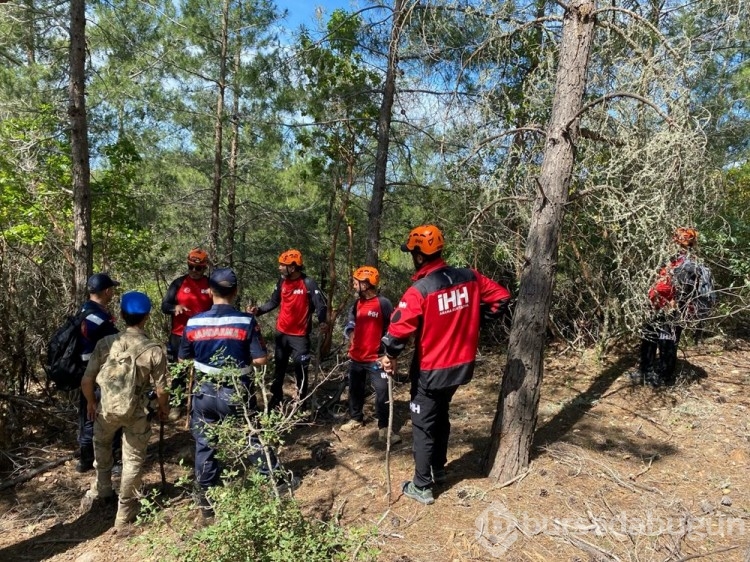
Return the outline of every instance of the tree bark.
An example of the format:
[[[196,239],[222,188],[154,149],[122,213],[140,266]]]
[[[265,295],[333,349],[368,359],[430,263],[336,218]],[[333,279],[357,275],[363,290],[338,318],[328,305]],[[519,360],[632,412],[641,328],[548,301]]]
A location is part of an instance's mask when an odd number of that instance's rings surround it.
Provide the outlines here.
[[[543,376],[543,362],[546,332],[557,264],[558,246],[575,158],[575,145],[578,134],[578,120],[573,120],[582,106],[589,57],[593,37],[595,0],[572,0],[565,11],[555,92],[536,198],[534,205],[520,280],[520,288],[509,341],[508,358],[491,435],[491,444],[485,464],[490,477],[497,481],[505,481],[514,477],[528,466]]]
[[[71,146],[73,193],[74,255],[74,287],[76,304],[80,304],[87,298],[86,283],[93,270],[93,256],[91,238],[91,209],[89,148],[87,134],[87,121],[85,101],[85,63],[86,59],[85,14],[85,0],[70,0],[70,35],[69,58],[70,69],[69,90],[69,115],[71,131]]]
[[[220,54],[218,84],[218,90],[215,119],[215,136],[211,217],[209,231],[209,252],[216,265],[220,262],[218,254],[220,238],[219,229],[222,182],[223,156],[223,132],[224,106],[226,86],[228,39],[229,0],[224,0],[223,4]]]
[[[241,42],[237,40],[233,66],[233,91],[231,128],[232,132],[230,147],[229,166],[229,179],[227,193],[227,224],[225,236],[225,249],[227,256],[227,263],[230,267],[234,267],[235,261],[236,199],[236,189],[238,173],[239,138],[240,131],[239,124],[239,114],[240,108],[239,103],[241,92],[240,76],[241,56]]]
[[[369,204],[366,244],[366,253],[365,264],[378,267],[381,224],[383,209],[383,203],[386,190],[386,178],[393,102],[394,104],[396,75],[398,64],[398,49],[403,22],[403,0],[395,0],[394,6],[393,21],[388,51],[386,74],[382,101],[379,113],[377,132],[377,146],[372,197]]]

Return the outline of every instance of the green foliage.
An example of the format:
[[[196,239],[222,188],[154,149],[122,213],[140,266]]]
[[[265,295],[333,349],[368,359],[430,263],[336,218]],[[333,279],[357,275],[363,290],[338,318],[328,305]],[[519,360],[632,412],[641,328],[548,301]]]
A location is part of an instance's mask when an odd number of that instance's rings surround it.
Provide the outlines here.
[[[106,158],[106,166],[95,173],[91,183],[92,201],[92,238],[98,249],[98,258],[102,264],[115,263],[127,264],[128,268],[142,269],[150,263],[147,258],[153,245],[153,230],[149,227],[156,215],[154,207],[156,203],[152,195],[143,192],[138,179],[138,174],[142,159],[132,142],[126,138],[121,138],[115,144],[104,147],[103,153]]]
[[[208,438],[215,446],[222,465],[222,485],[210,488],[207,494],[216,515],[212,524],[193,533],[184,532],[180,545],[163,544],[159,539],[151,546],[155,551],[163,548],[172,553],[173,559],[189,562],[218,562],[229,561],[276,562],[302,559],[306,562],[374,559],[375,552],[366,545],[373,535],[371,531],[354,527],[345,530],[334,521],[321,521],[305,517],[296,502],[287,494],[279,494],[270,479],[247,464],[256,449],[248,444],[248,435],[255,435],[265,447],[278,447],[294,425],[295,418],[282,415],[279,411],[258,414],[250,408],[250,397],[243,391],[234,394],[237,415],[227,417],[221,423],[209,424],[206,428]],[[239,371],[228,358],[220,372],[206,377],[210,380],[228,382],[238,389],[244,388]],[[153,494],[141,498],[142,520],[160,524],[158,498]],[[256,372],[256,382],[262,383],[261,373]]]
[[[0,233],[9,243],[38,245],[45,241],[57,227],[70,225],[64,213],[70,213],[70,199],[61,188],[70,185],[70,160],[65,151],[67,146],[54,138],[57,122],[51,107],[42,105],[38,113],[27,116],[10,118],[0,121]]]
[[[265,479],[256,473],[243,484],[213,489],[210,497],[217,514],[214,524],[198,532],[187,541],[177,559],[187,562],[286,562],[292,560],[311,562],[323,562],[374,559],[374,551],[358,548],[367,538],[368,532],[355,529],[349,530],[341,528],[333,522],[323,522],[305,518],[295,501],[286,498],[277,499]],[[356,549],[359,554],[353,559],[352,554]]]
[[[139,539],[149,554],[164,560],[186,562],[285,562],[296,560],[308,562],[361,561],[376,561],[378,551],[373,545],[374,529],[351,526],[346,528],[340,526],[334,521],[322,521],[305,517],[296,501],[287,496],[278,499],[265,477],[255,473],[245,480],[236,481],[219,488],[213,488],[209,495],[216,514],[213,522],[206,527],[196,526],[190,517],[196,514],[177,505],[172,507],[178,512],[169,516],[169,523],[165,522],[163,502],[155,490],[141,498],[141,511],[138,522],[152,525]],[[179,534],[175,538],[171,532]]]

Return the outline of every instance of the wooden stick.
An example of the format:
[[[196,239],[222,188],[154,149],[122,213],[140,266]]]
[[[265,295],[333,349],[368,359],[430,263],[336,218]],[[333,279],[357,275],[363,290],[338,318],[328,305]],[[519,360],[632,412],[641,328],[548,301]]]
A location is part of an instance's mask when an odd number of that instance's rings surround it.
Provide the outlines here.
[[[393,396],[393,379],[389,374],[388,379],[389,420],[388,421],[386,447],[385,466],[387,485],[387,493],[388,505],[391,506],[391,495],[392,491],[391,487],[390,464],[391,439],[394,413]]]
[[[158,447],[158,455],[160,472],[161,482],[161,492],[164,493],[166,492],[166,478],[164,462],[164,430],[165,422],[160,420],[159,440]]]

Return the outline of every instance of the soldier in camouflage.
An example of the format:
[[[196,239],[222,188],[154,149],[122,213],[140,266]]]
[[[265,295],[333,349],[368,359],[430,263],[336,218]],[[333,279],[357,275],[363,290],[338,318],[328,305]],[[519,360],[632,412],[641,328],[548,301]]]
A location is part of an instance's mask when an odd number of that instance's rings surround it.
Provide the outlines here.
[[[115,431],[123,429],[123,443],[122,456],[123,466],[115,528],[122,528],[135,521],[138,511],[137,496],[141,486],[142,470],[151,433],[147,404],[147,392],[152,384],[156,388],[159,420],[167,421],[169,411],[169,394],[167,388],[167,364],[165,351],[160,344],[148,338],[144,331],[151,309],[151,303],[147,295],[135,291],[124,294],[121,300],[121,315],[127,327],[126,331],[103,339],[97,343],[86,370],[81,387],[88,403],[88,416],[94,423],[94,444],[96,479],[83,501],[84,508],[92,505],[95,500],[104,500],[115,497],[111,480],[113,461],[111,446]],[[109,383],[106,374],[109,356],[129,352],[135,361],[134,369],[136,380],[128,385],[118,386]],[[98,383],[102,397],[101,402],[97,401],[94,390]]]

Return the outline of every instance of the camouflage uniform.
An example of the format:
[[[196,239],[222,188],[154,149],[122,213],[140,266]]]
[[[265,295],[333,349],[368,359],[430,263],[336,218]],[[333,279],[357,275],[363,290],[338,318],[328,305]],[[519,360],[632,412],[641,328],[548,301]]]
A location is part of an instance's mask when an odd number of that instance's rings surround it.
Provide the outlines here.
[[[138,511],[137,495],[141,487],[142,470],[151,433],[146,394],[152,383],[156,387],[167,388],[167,367],[166,354],[160,344],[145,350],[136,361],[137,381],[136,385],[141,402],[133,414],[127,417],[108,415],[99,402],[94,428],[94,442],[96,479],[87,495],[92,499],[113,497],[111,474],[113,464],[112,443],[115,432],[123,428],[122,469],[118,509],[115,525],[119,526],[134,521]],[[149,340],[144,331],[136,327],[128,327],[125,332],[105,338],[98,342],[87,367],[84,377],[95,380],[114,345],[126,350]],[[103,394],[110,391],[105,387],[100,388]],[[122,396],[122,401],[129,402],[129,397]]]

